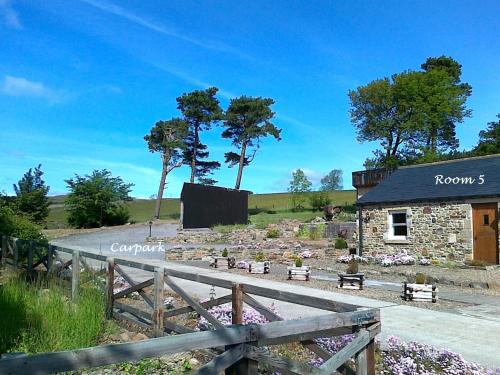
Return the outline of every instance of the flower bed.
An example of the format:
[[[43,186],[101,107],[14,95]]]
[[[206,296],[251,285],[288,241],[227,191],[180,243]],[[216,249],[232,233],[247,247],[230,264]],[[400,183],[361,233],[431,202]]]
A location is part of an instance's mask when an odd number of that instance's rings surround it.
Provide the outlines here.
[[[493,370],[487,369],[481,366],[467,361],[459,354],[445,350],[439,350],[431,346],[412,342],[408,343],[404,343],[394,336],[387,338],[387,349],[381,353],[380,374],[389,375],[416,375],[441,374],[450,375],[454,374],[467,375],[500,375],[500,369]]]
[[[231,304],[224,304],[212,308],[208,310],[211,314],[213,316],[223,324],[226,325],[232,325],[232,308]],[[268,321],[266,318],[254,309],[247,307],[243,307],[243,324],[253,324],[251,323],[260,324],[267,323]],[[198,321],[197,328],[202,331],[212,329],[211,325],[202,315]],[[277,314],[274,305],[270,305],[270,310]]]

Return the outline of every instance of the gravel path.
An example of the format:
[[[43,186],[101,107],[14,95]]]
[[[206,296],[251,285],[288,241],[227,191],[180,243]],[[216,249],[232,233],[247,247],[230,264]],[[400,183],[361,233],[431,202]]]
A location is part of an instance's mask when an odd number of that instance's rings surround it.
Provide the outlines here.
[[[405,305],[424,308],[432,310],[462,313],[464,309],[474,306],[475,303],[456,301],[445,299],[440,299],[437,303],[415,302],[405,301],[400,297],[401,291],[401,287],[399,287],[399,281],[403,281],[402,277],[396,278],[385,275],[381,278],[372,276],[367,280],[373,280],[390,281],[394,284],[398,284],[389,290],[381,284],[377,286],[366,285],[364,290],[356,290],[338,289],[336,279],[337,274],[335,273],[318,270],[313,270],[311,280],[307,282],[301,281],[287,280],[286,265],[280,264],[273,264],[271,267],[271,273],[265,275],[255,274],[249,274],[246,270],[232,269],[227,272],[248,276],[306,286],[310,287],[349,295],[370,298]],[[450,285],[439,285],[439,292],[450,295],[455,294],[460,295],[464,293],[476,296],[500,296],[500,290],[496,290],[464,288]],[[183,262],[183,263],[204,268],[210,268],[208,262],[198,261]],[[327,277],[334,279],[330,281],[327,280],[315,279],[314,276]],[[341,270],[345,270],[345,265]]]

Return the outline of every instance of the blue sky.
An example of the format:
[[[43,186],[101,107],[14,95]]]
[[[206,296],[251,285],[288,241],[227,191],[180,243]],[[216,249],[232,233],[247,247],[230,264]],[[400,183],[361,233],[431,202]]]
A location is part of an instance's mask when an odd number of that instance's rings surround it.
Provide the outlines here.
[[[0,0],[0,189],[12,194],[12,186],[28,168],[41,163],[52,195],[66,192],[64,179],[105,167],[135,185],[132,195],[145,198],[156,192],[161,168],[159,156],[148,152],[143,137],[156,121],[178,115],[175,98],[185,92],[213,85],[219,88],[221,104],[226,107],[229,98],[241,95],[263,96],[275,99],[276,124],[283,130],[281,142],[266,140],[251,166],[244,171],[242,187],[259,193],[285,191],[292,169],[301,167],[317,186],[322,175],[335,167],[344,170],[344,187],[351,188],[351,171],[360,169],[376,144],[358,144],[349,120],[347,90],[406,69],[418,69],[428,56],[450,55],[463,65],[463,80],[472,84],[473,93],[468,102],[474,116],[457,126],[462,148],[469,148],[477,142],[477,133],[500,112],[500,2],[496,1],[238,1],[187,1],[49,0],[41,2],[26,0]],[[208,144],[213,158],[222,162],[231,142],[220,139],[220,127],[202,135],[202,141]],[[170,175],[165,197],[176,197],[190,172],[184,166]],[[224,166],[214,175],[221,186],[233,187],[237,171]]]

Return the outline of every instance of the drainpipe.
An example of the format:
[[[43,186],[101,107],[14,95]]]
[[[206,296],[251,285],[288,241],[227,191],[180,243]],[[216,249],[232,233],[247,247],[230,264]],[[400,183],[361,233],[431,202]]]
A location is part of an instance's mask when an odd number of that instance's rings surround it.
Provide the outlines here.
[[[363,252],[363,223],[362,210],[362,206],[358,204],[358,256],[362,256]]]

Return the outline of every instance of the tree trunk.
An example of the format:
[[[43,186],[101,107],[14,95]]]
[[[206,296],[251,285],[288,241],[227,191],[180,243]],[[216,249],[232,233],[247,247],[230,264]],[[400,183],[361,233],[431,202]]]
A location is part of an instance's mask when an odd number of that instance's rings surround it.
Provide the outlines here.
[[[238,172],[235,187],[235,189],[239,189],[240,187],[242,177],[242,173],[244,166],[245,157],[246,149],[247,146],[246,143],[243,143],[240,156]]]
[[[164,163],[163,165],[161,178],[158,191],[155,209],[155,213],[154,217],[157,219],[161,218],[160,217],[160,211],[161,203],[165,186],[167,174],[167,165]]]
[[[195,127],[194,130],[194,139],[193,150],[191,160],[191,173],[190,182],[193,183],[195,182],[196,166],[197,149],[199,141],[198,128],[199,127]]]

